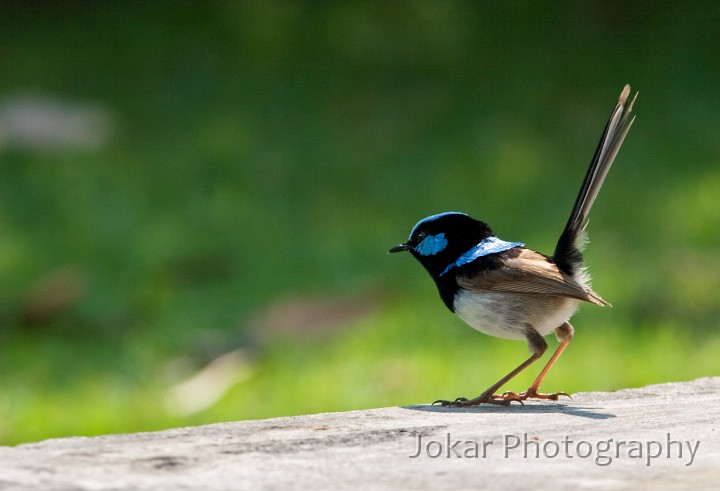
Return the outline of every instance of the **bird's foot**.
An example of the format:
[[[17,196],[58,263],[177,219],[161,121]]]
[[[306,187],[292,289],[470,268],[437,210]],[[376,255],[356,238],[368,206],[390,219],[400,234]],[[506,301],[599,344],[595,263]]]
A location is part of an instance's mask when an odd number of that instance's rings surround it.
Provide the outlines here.
[[[434,405],[438,404],[444,407],[463,407],[478,406],[482,404],[487,404],[508,406],[513,402],[518,402],[521,404],[528,399],[536,399],[557,401],[562,396],[572,398],[569,394],[564,392],[550,393],[551,394],[540,393],[532,387],[527,390],[518,394],[511,391],[504,392],[503,394],[484,394],[472,400],[462,397],[457,398],[453,401],[445,400],[438,400],[432,403]]]
[[[507,396],[505,394],[499,395],[494,394],[486,395],[484,394],[474,399],[470,400],[463,397],[459,397],[453,401],[443,400],[438,400],[432,403],[432,405],[438,404],[444,407],[463,407],[478,406],[482,404],[487,404],[509,406],[514,401],[522,403],[522,401],[519,397]]]
[[[538,390],[531,387],[527,390],[518,394],[511,391],[507,391],[498,397],[505,398],[509,398],[509,400],[515,400],[521,402],[528,399],[536,399],[557,401],[561,395],[570,398],[572,397],[569,394],[564,392],[560,392],[548,394],[536,392]]]

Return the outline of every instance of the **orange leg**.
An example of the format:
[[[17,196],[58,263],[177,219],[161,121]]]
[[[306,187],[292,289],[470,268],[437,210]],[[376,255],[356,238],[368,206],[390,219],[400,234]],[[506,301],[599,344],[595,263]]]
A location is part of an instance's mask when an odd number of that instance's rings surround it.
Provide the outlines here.
[[[464,398],[459,398],[453,401],[441,400],[436,401],[432,404],[439,403],[443,406],[462,407],[484,404],[509,405],[513,401],[521,402],[529,398],[556,400],[561,396],[570,396],[563,392],[544,394],[537,392],[545,376],[563,352],[572,339],[574,330],[570,324],[566,322],[554,331],[561,343],[546,365],[532,384],[529,389],[519,394],[512,392],[506,392],[501,395],[494,394],[498,389],[542,356],[547,348],[547,345],[540,335],[535,332],[534,336],[528,335],[529,343],[533,350],[532,356],[503,378],[489,388],[479,396],[471,400]]]
[[[561,355],[572,339],[573,335],[573,327],[567,322],[555,331],[557,336],[561,341],[559,346],[546,365],[529,388],[525,391],[519,394],[508,392],[504,393],[501,397],[508,397],[512,400],[522,401],[531,398],[558,400],[559,396],[565,396],[570,397],[568,393],[562,392],[547,394],[537,393],[544,378],[550,369]]]

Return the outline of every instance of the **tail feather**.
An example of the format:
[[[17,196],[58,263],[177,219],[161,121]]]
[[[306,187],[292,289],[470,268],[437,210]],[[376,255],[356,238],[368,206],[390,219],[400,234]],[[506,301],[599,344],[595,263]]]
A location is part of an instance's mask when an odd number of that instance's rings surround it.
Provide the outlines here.
[[[573,273],[582,267],[582,259],[583,233],[587,223],[588,214],[609,170],[628,131],[634,120],[630,115],[637,93],[628,106],[627,101],[631,90],[630,85],[626,85],[621,93],[617,104],[611,114],[590,165],[568,221],[555,249],[553,260],[559,268],[569,273]]]

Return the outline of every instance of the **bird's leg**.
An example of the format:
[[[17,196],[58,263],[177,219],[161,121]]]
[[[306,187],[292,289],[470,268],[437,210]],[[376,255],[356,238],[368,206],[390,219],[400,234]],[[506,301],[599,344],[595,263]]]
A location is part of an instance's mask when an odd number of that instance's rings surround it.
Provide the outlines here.
[[[561,343],[546,365],[532,384],[527,390],[519,394],[508,392],[504,393],[501,397],[507,397],[511,400],[515,400],[522,401],[531,398],[554,400],[558,400],[559,396],[565,396],[570,397],[568,393],[562,392],[549,394],[545,394],[537,392],[545,376],[563,352],[572,339],[574,332],[573,326],[566,322],[555,330],[556,336]]]
[[[524,362],[489,388],[479,396],[470,400],[461,397],[453,401],[441,400],[436,401],[432,404],[440,404],[444,406],[459,407],[474,406],[482,404],[509,405],[513,401],[522,402],[523,398],[519,395],[511,393],[507,393],[500,395],[495,394],[502,386],[542,356],[547,349],[547,344],[544,339],[538,332],[533,329],[529,328],[526,334],[532,355]]]

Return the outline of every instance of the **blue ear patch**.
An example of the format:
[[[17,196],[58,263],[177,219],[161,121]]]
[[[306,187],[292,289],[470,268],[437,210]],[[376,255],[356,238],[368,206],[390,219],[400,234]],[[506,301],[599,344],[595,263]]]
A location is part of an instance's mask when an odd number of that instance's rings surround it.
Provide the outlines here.
[[[445,249],[448,243],[444,233],[439,233],[441,234],[427,236],[415,249],[418,253],[424,256],[434,255],[440,252]]]
[[[460,267],[473,261],[480,257],[505,251],[515,247],[520,247],[524,246],[524,243],[514,242],[507,242],[493,236],[491,236],[483,240],[461,255],[456,261],[452,263],[442,272],[440,276],[445,274],[454,267]]]

